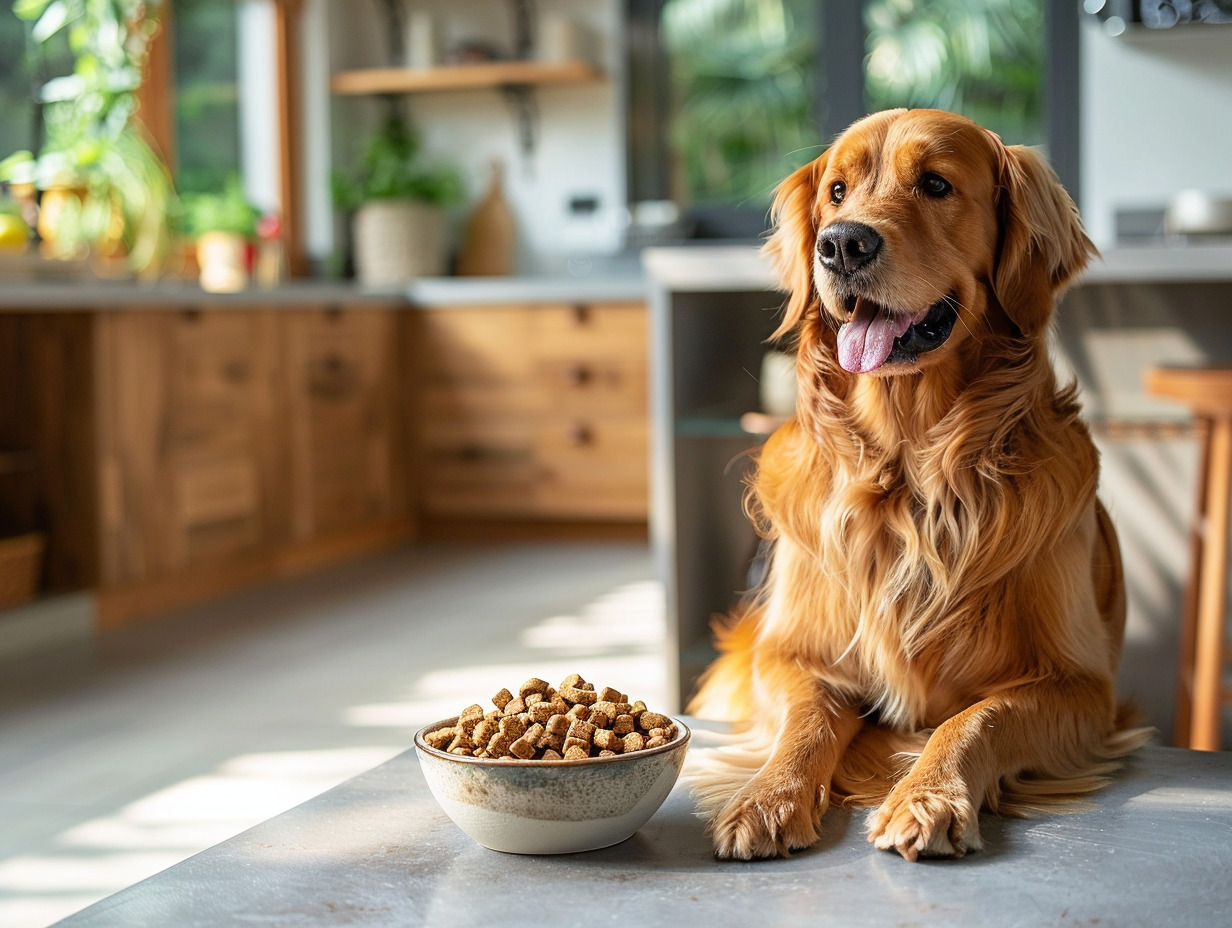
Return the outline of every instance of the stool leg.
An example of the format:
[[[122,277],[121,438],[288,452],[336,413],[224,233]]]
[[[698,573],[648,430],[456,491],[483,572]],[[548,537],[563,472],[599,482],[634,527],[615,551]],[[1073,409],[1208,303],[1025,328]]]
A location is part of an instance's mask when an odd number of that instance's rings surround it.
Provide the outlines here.
[[[1232,493],[1232,418],[1225,416],[1211,420],[1209,458],[1207,472],[1207,520],[1203,550],[1201,584],[1199,591],[1193,688],[1193,706],[1190,747],[1202,750],[1219,750],[1222,684],[1224,653],[1229,533],[1229,506]]]
[[[1204,549],[1203,540],[1207,517],[1207,488],[1210,447],[1210,429],[1208,420],[1197,420],[1199,445],[1194,514],[1190,537],[1189,575],[1185,590],[1179,646],[1178,687],[1173,737],[1173,744],[1178,747],[1189,747],[1194,684],[1195,638]]]

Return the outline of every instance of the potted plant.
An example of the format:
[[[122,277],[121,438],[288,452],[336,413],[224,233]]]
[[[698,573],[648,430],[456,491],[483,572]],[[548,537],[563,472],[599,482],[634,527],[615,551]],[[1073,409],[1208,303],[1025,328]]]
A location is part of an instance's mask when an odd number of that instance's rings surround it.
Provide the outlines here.
[[[361,285],[371,288],[397,287],[419,277],[444,275],[447,266],[448,225],[445,207],[462,199],[463,189],[459,173],[450,165],[421,166],[419,138],[410,125],[394,113],[369,138],[357,177],[335,174],[333,186],[335,202],[342,208],[355,210],[352,229],[356,273]]]
[[[223,191],[215,194],[186,194],[181,199],[181,210],[185,227],[195,241],[200,284],[204,290],[215,292],[232,292],[246,288],[248,283],[251,243],[255,235],[260,212],[246,198],[240,179],[233,175],[227,181]]]
[[[87,252],[135,272],[158,268],[169,241],[168,217],[174,196],[169,171],[151,145],[136,115],[138,89],[150,40],[158,29],[154,14],[161,0],[18,0],[13,5],[14,14],[33,23],[30,40],[40,44],[66,29],[74,56],[74,73],[48,81],[40,91],[47,139],[38,156],[5,162],[28,175],[42,191],[39,231],[44,241],[44,252],[61,257],[78,257]]]

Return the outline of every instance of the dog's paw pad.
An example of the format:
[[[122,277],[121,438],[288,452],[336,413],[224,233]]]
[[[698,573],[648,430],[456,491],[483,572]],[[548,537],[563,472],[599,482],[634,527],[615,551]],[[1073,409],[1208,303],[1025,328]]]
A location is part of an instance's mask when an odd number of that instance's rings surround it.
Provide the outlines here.
[[[817,841],[821,810],[821,802],[801,801],[798,790],[745,788],[719,814],[712,825],[712,835],[716,856],[723,858],[749,859],[789,855],[791,851],[809,847]]]
[[[914,787],[905,781],[898,785],[869,821],[869,840],[879,849],[896,851],[907,860],[914,861],[921,857],[960,857],[981,847],[977,810],[961,791]]]

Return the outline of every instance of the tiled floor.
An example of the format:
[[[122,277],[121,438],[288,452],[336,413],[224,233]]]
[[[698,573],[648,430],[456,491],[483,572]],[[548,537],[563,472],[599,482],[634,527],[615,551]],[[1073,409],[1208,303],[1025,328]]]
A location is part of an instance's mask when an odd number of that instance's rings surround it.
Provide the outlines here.
[[[644,544],[526,544],[484,547],[442,546],[409,548],[305,578],[252,590],[110,638],[101,646],[0,666],[0,926],[38,928],[269,817],[409,747],[415,729],[535,674],[553,680],[574,671],[663,705],[663,605]]]

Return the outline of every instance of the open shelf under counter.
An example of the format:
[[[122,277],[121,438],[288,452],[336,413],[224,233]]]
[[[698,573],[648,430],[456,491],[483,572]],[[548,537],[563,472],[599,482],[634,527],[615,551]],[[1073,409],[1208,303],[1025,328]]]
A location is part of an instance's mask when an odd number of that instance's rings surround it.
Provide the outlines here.
[[[336,72],[331,79],[331,91],[336,95],[359,95],[437,92],[516,86],[538,86],[597,82],[603,78],[601,72],[589,62],[578,60],[558,62],[543,62],[514,60],[438,66],[427,68],[371,68]]]

